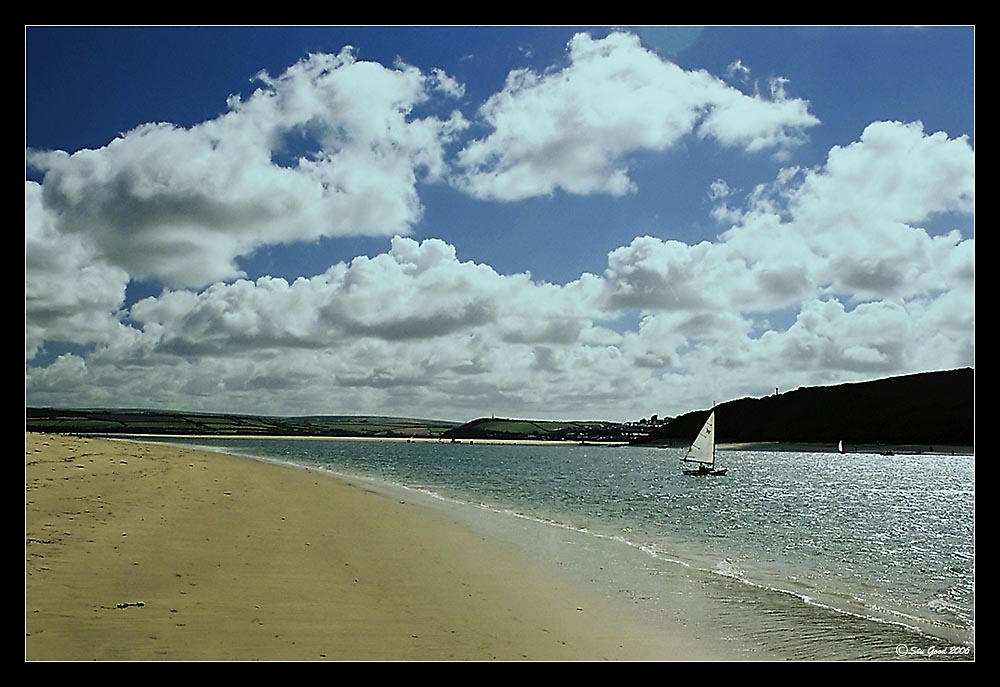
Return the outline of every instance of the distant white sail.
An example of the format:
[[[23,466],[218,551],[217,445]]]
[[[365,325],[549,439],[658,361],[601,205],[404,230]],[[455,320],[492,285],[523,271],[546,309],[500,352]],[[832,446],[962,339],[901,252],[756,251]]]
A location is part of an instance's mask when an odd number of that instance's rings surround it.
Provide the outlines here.
[[[700,463],[714,466],[715,460],[715,415],[714,411],[710,413],[709,417],[683,459],[684,461]]]

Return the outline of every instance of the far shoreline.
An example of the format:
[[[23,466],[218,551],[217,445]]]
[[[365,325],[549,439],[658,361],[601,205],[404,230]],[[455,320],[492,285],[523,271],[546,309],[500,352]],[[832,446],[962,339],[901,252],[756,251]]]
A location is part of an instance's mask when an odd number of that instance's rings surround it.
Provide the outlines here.
[[[109,433],[92,433],[66,432],[61,435],[111,439],[143,439],[204,440],[209,439],[262,440],[351,441],[442,444],[552,446],[663,448],[686,449],[690,442],[680,439],[672,441],[661,440],[655,443],[641,443],[526,439],[476,438],[446,439],[435,437],[326,436],[316,435],[195,434]],[[885,457],[900,455],[938,455],[975,456],[975,446],[943,444],[935,445],[905,444],[845,444],[844,455],[878,455]],[[840,453],[836,444],[821,442],[748,441],[744,442],[718,443],[717,448],[723,451],[739,450],[746,451],[829,453]]]
[[[884,456],[903,455],[960,455],[975,456],[975,446],[957,445],[936,445],[895,444],[885,445],[869,444],[847,445],[841,454],[837,445],[825,443],[761,442],[740,442],[736,443],[719,444],[717,448],[721,450],[832,453],[847,455],[880,455]]]
[[[455,444],[562,446],[575,446],[626,447],[631,445],[625,442],[573,441],[565,441],[521,439],[465,438],[452,440],[433,437],[396,437],[360,436],[287,435],[224,434],[197,434],[101,433],[64,432],[62,436],[81,436],[106,439],[131,439],[135,438],[146,439],[224,439],[301,440],[359,441],[374,442],[423,443],[448,445]],[[47,434],[61,434],[50,432],[43,432]]]

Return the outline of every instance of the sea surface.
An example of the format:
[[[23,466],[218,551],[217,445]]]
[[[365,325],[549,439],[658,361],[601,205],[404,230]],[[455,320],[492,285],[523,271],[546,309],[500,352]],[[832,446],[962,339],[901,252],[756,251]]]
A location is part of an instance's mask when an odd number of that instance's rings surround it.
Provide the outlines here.
[[[681,449],[601,446],[456,444],[429,442],[190,438],[181,443],[298,465],[417,494],[440,505],[471,513],[498,533],[537,539],[538,527],[568,534],[554,539],[577,544],[593,570],[616,571],[610,586],[651,603],[665,597],[657,571],[703,575],[724,603],[757,606],[757,617],[775,620],[746,625],[737,609],[719,611],[732,633],[751,636],[790,658],[912,658],[943,650],[956,658],[974,657],[975,610],[975,457],[966,455],[894,455],[720,450],[718,463],[729,470],[724,477],[689,477],[681,474]],[[623,583],[623,560],[637,573]],[[541,525],[521,536],[525,521]]]

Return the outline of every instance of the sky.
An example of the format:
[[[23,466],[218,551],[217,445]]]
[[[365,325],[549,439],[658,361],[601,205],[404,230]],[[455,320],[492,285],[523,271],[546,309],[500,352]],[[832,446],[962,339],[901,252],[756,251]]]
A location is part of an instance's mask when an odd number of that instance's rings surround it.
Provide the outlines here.
[[[483,416],[625,420],[678,414],[735,398],[926,371],[975,366],[974,27],[570,27],[29,27],[25,29],[25,323],[26,403],[31,406],[148,408],[280,415],[373,414],[463,421]]]

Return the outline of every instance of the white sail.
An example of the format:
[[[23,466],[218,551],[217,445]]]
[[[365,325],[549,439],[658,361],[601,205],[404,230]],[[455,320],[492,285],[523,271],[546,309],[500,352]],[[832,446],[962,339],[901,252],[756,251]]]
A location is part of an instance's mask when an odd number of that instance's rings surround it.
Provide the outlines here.
[[[709,417],[683,459],[685,461],[713,465],[715,461],[715,416],[714,411],[710,413]]]

